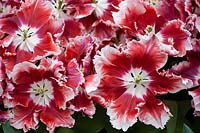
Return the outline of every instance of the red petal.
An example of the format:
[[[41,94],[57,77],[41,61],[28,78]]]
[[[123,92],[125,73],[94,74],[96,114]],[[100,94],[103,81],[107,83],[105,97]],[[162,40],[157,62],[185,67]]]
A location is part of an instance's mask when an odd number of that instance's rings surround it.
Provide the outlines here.
[[[110,40],[111,38],[117,36],[115,35],[115,31],[114,27],[111,26],[113,25],[109,25],[102,22],[99,23],[95,26],[94,33],[93,33],[95,37],[99,38],[101,40]]]
[[[79,89],[79,93],[78,94],[74,99],[70,101],[70,108],[74,110],[75,111],[80,111],[84,113],[90,117],[92,117],[95,113],[95,107],[91,99],[86,93],[84,89],[80,87]]]
[[[148,5],[147,5],[143,2],[139,0],[124,0],[126,1],[122,1],[119,5],[120,9],[119,12],[115,13],[113,13],[113,18],[114,16],[115,23],[119,25],[133,35],[137,33],[137,32],[141,32],[141,31],[146,29],[147,25],[152,25],[152,27],[155,23],[156,17],[156,13],[155,9]],[[135,4],[136,3],[138,4]]]
[[[36,27],[38,28],[44,25],[49,20],[51,13],[51,9],[47,7],[47,3],[43,1],[39,0],[32,0],[30,1],[26,1],[21,10],[19,11],[18,11],[17,15],[21,22],[22,23],[32,27]]]
[[[18,28],[19,22],[19,21],[16,16],[11,16],[13,17],[1,18],[0,25],[1,32],[2,32],[13,35]]]
[[[44,38],[44,37],[48,32],[52,34],[53,38],[58,39],[56,38],[60,37],[63,32],[64,26],[64,21],[58,19],[54,19],[52,18],[50,19],[49,19],[48,23],[47,23],[40,28],[37,32],[38,37],[40,38]]]
[[[59,83],[53,83],[54,91],[54,101],[57,108],[62,109],[66,109],[66,102],[67,102],[74,98],[74,94],[75,95],[72,89],[68,87],[64,86],[60,86],[56,85]]]
[[[195,25],[198,31],[200,32],[200,17],[197,17]]]
[[[190,33],[185,29],[184,28],[184,23],[182,21],[178,20],[171,20],[173,21],[169,21],[163,29],[157,34],[164,45],[172,45],[179,53],[175,55],[169,53],[171,52],[169,51],[167,51],[170,55],[177,56],[183,56],[185,55],[187,50],[191,50],[192,48],[190,40]]]
[[[6,70],[5,72],[6,67],[5,69],[5,64],[3,62],[2,57],[0,57],[0,82],[1,82],[6,79]]]
[[[91,15],[94,10],[95,7],[94,6],[92,3],[87,3],[89,4],[83,4],[75,5],[75,7],[78,13],[77,14],[76,18],[81,18],[86,17],[90,15]]]
[[[85,81],[84,86],[85,90],[87,93],[88,94],[91,92],[96,90],[100,82],[100,76],[96,74],[92,75],[87,75],[89,76],[85,77]]]
[[[4,111],[0,110],[0,121],[1,123],[6,121],[13,117],[13,115],[9,112],[8,111]]]
[[[61,52],[59,47],[54,42],[51,34],[50,33],[46,33],[48,34],[41,40],[39,44],[38,44],[34,47],[34,51],[32,56],[32,60],[34,61],[50,55],[59,55],[60,53]]]
[[[82,34],[81,31],[81,24],[73,19],[67,19],[69,20],[65,20],[65,26],[63,34],[64,37],[69,38],[73,38],[77,36]]]
[[[151,39],[143,45],[144,44],[140,44],[137,42],[133,41],[128,44],[127,54],[130,55],[130,59],[132,60],[132,66],[134,67],[141,68],[147,71],[147,72],[151,72],[151,71],[160,69],[163,65],[164,66],[167,60],[167,55],[163,52],[160,49],[156,40],[155,39]]]
[[[81,85],[84,81],[84,79],[83,74],[80,70],[76,60],[74,59],[73,59],[68,63],[67,68],[67,75],[68,73],[67,77],[68,75],[67,85],[70,87],[76,92],[78,90],[76,90],[80,84]]]
[[[191,95],[193,99],[192,104],[195,109],[195,114],[199,116],[200,116],[200,88],[197,89],[193,91],[189,91],[189,95]]]
[[[175,7],[176,0],[163,0],[158,2],[157,3],[156,7],[157,17],[158,15],[156,22],[156,27],[158,30],[159,32],[160,28],[164,27],[165,23],[167,23],[169,21],[180,18],[180,13]],[[158,24],[160,25],[157,25]]]
[[[11,75],[12,77],[13,82],[16,84],[25,84],[23,83],[29,84],[33,82],[33,81],[37,81],[41,79],[42,75],[44,72],[45,71],[41,69],[40,71],[34,64],[27,62],[22,62],[24,63],[20,63],[16,65],[15,66]]]
[[[30,86],[28,85],[17,85],[11,93],[10,91],[10,96],[13,98],[7,100],[9,101],[6,103],[10,105],[8,106],[14,106],[18,105],[26,107],[28,106],[30,101],[32,101],[32,99],[30,97],[30,93],[28,92],[30,88]]]
[[[177,0],[175,4],[174,4],[176,8],[179,12],[180,16],[179,19],[183,20],[184,21],[188,16],[190,14],[192,13],[187,14],[189,13],[185,11],[188,11],[186,10],[185,10],[187,5],[186,6],[187,1],[185,0]]]
[[[145,101],[147,101],[141,108],[141,110],[139,116],[140,121],[144,122],[145,124],[150,125],[148,124],[155,126],[153,127],[164,129],[164,127],[169,119],[170,119],[171,113],[169,112],[169,108],[162,103],[163,102],[151,96],[147,96],[145,99]]]
[[[188,79],[184,78],[180,77],[182,76],[177,76],[172,73],[167,71],[166,73],[165,71],[160,73],[154,72],[150,73],[151,78],[153,81],[149,84],[149,88],[152,92],[154,95],[165,94],[169,92],[174,93],[175,93],[181,90],[190,88],[192,85],[192,81]]]
[[[122,129],[123,131],[127,131],[127,129],[133,125],[133,124],[137,122],[137,118],[139,114],[140,106],[144,104],[142,100],[137,98],[137,97],[131,95],[127,93],[123,93],[119,98],[112,102],[111,103],[107,108],[107,113],[110,117],[110,121],[113,127],[117,129]]]
[[[113,74],[118,77],[122,76],[123,74],[131,69],[131,62],[130,58],[128,58],[126,54],[120,52],[119,50],[109,46],[107,46],[103,48],[102,48],[100,53],[99,51],[99,55],[97,54],[94,58],[94,62],[96,71],[102,74],[108,74],[113,75]]]
[[[74,58],[75,58],[80,65],[82,65],[82,61],[88,53],[91,53],[91,50],[90,50],[93,45],[92,38],[88,36],[77,36],[76,38],[72,39],[70,39],[69,43],[66,50],[66,61],[68,62]]]
[[[200,8],[200,2],[197,0],[195,0],[195,1],[199,8]]]
[[[35,110],[35,106],[31,104],[30,103],[28,107],[15,106],[13,110],[14,116],[11,120],[10,118],[10,124],[17,129],[22,129],[23,127],[23,131],[26,132],[31,129],[36,129],[38,124],[39,124],[39,112],[36,112]]]
[[[51,107],[47,108],[41,112],[40,116],[40,120],[46,125],[48,130],[50,131],[54,131],[55,128],[61,126],[61,127],[65,127],[69,128],[73,127],[75,121],[74,120],[71,116],[72,112],[72,111],[67,109],[65,110],[60,110],[53,105]]]

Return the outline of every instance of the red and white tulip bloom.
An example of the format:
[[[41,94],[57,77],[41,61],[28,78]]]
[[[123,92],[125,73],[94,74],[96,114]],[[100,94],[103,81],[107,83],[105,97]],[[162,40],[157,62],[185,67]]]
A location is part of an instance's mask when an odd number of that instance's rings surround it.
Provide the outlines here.
[[[107,113],[110,117],[110,121],[114,128],[119,129],[126,131],[131,126],[136,123],[138,119],[146,124],[150,124],[157,128],[163,129],[166,123],[169,119],[171,115],[168,107],[160,100],[155,97],[170,92],[174,93],[182,89],[186,89],[187,87],[185,83],[190,83],[189,80],[183,82],[182,77],[174,75],[165,71],[160,73],[157,71],[167,62],[167,54],[161,51],[156,41],[154,40],[150,40],[144,44],[142,44],[133,41],[128,43],[127,49],[120,52],[118,49],[108,46],[104,47],[99,54],[95,56],[94,62],[97,73],[101,77],[99,86],[96,91],[91,92],[94,98],[98,102],[106,108],[107,108]]]
[[[51,10],[52,9],[47,6],[47,2],[38,0],[31,0],[25,2],[20,10],[15,15],[8,17],[2,18],[0,22],[0,31],[9,35],[1,41],[1,46],[6,48],[8,52],[9,51],[13,53],[16,53],[16,58],[17,62],[28,61],[35,61],[49,55],[57,55],[61,52],[60,51],[59,47],[54,43],[52,35],[53,28],[56,25],[52,25],[51,14]]]
[[[10,98],[5,99],[4,102],[8,106],[13,107],[12,111],[14,116],[10,121],[10,124],[14,127],[18,129],[22,129],[27,132],[29,129],[36,129],[38,126],[40,120],[47,126],[48,131],[53,131],[56,127],[60,126],[65,127],[72,127],[74,124],[74,120],[70,115],[74,112],[67,108],[67,102],[74,98],[75,94],[72,88],[66,85],[64,78],[65,79],[62,75],[64,69],[61,65],[62,63],[53,59],[52,61],[44,61],[38,66],[28,62],[18,63],[14,68],[12,74],[13,89],[9,91]],[[69,67],[68,69],[74,69],[73,67]],[[51,64],[47,63],[50,62]],[[75,70],[68,70],[73,71]],[[70,62],[73,63],[75,62]]]

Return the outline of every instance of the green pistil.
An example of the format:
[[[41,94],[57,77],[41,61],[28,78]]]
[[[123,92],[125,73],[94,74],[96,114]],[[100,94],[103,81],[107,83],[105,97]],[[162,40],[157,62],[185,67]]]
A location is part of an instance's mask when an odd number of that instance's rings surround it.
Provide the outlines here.
[[[138,75],[135,80],[135,83],[138,84],[141,82],[142,78],[142,76],[140,75]]]
[[[45,93],[45,89],[43,88],[38,88],[37,92],[40,94],[44,94]]]
[[[97,0],[92,0],[93,3],[97,3]]]
[[[64,0],[59,0],[58,5],[58,9],[62,9],[62,7]]]
[[[38,87],[36,90],[38,94],[43,95],[44,95],[45,92],[49,90],[46,90],[46,89],[42,87]]]
[[[151,2],[154,6],[155,4],[156,6],[157,0],[151,0]]]
[[[81,68],[80,70],[83,74],[84,72],[84,68]]]
[[[28,37],[28,33],[29,29],[21,31],[23,32],[23,35],[25,41]]]
[[[0,13],[3,13],[3,8],[0,8]]]
[[[151,25],[147,25],[146,29],[148,33],[152,32],[153,28]]]

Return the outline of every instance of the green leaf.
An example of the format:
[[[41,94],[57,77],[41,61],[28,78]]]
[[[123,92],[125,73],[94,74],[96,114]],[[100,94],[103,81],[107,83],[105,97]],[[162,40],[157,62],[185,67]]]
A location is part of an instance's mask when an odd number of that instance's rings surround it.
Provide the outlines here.
[[[4,133],[22,133],[22,130],[18,130],[14,128],[11,126],[10,125],[8,121],[6,122],[5,122],[2,126]]]
[[[55,133],[75,133],[72,129],[61,127],[60,127],[56,129]]]
[[[96,112],[94,116],[92,117],[94,118],[90,118],[87,116],[84,117],[83,115],[79,113],[77,119],[76,117],[76,122],[74,127],[73,129],[76,133],[80,132],[93,133],[97,133],[101,131],[105,126],[105,115],[106,117],[105,109],[104,109],[101,107],[97,106]]]
[[[128,131],[130,133],[134,133],[132,132],[137,133],[160,133],[164,132],[160,129],[158,129],[154,127],[151,125],[147,125],[139,121],[137,123],[132,126],[134,127],[130,127]]]
[[[183,129],[183,126],[185,122],[185,116],[188,111],[191,107],[190,102],[190,100],[176,101],[170,100],[172,101],[168,100],[165,100],[164,102],[170,109],[171,114],[172,112],[173,117],[171,117],[166,126],[167,128],[167,133],[181,133]]]
[[[40,122],[39,125],[38,130],[37,128],[36,133],[49,133],[49,131],[47,131],[46,126],[44,123]]]
[[[184,122],[183,129],[183,133],[195,133],[189,128],[191,127],[188,127]]]
[[[167,133],[174,133],[175,132],[177,120],[178,106],[176,101],[171,101],[167,100],[169,101],[164,101],[164,102],[170,109],[170,111],[173,116],[174,117],[171,117],[169,121],[168,121],[166,126],[167,130]]]

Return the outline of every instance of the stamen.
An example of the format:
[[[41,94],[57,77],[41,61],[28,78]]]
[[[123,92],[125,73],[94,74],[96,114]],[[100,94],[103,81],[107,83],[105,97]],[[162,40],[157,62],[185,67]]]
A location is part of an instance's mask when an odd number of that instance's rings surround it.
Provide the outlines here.
[[[132,74],[131,72],[131,76],[134,78],[133,72]]]
[[[45,83],[43,83],[43,88],[45,88]]]
[[[134,87],[135,89],[137,86],[137,84],[135,84]]]
[[[142,71],[140,71],[139,75],[143,74],[142,73]]]
[[[143,84],[140,84],[145,88],[147,87]]]

